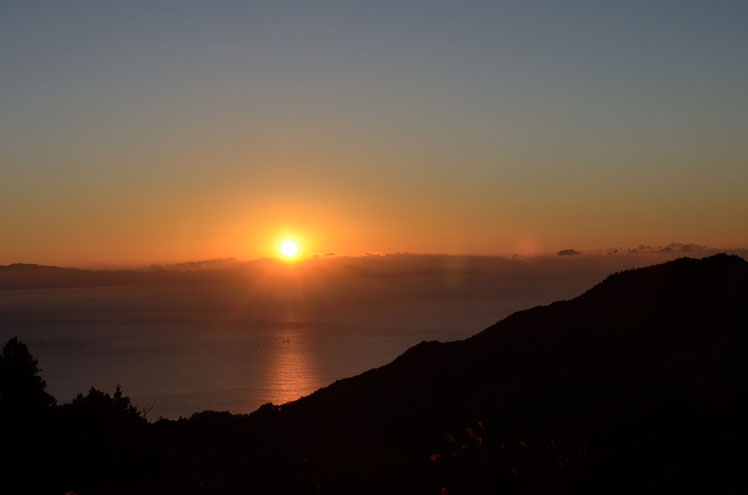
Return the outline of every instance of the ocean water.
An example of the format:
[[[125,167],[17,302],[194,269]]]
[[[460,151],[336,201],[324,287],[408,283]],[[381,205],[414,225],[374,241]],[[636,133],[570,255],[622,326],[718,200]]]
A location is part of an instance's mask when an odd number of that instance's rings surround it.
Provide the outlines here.
[[[268,402],[279,404],[299,398],[337,380],[388,363],[421,340],[447,341],[467,338],[516,310],[575,296],[603,276],[599,273],[587,271],[546,278],[533,278],[472,275],[458,281],[442,277],[424,276],[369,278],[273,285],[228,283],[207,286],[118,287],[41,290],[0,291],[0,342],[16,335],[24,341],[38,360],[49,390],[61,404],[93,386],[111,392],[118,383],[138,407],[152,407],[149,418],[186,416],[207,409],[247,413]]]

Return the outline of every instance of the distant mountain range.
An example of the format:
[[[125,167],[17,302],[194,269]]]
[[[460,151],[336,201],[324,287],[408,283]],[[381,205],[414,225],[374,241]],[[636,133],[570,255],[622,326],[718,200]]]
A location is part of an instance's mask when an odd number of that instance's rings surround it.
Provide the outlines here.
[[[154,265],[141,269],[93,270],[21,263],[0,265],[0,290],[83,288],[114,286],[153,286],[225,283],[245,283],[256,278],[266,281],[290,276],[309,275],[317,277],[387,278],[405,276],[440,276],[457,280],[465,277],[489,275],[495,278],[521,280],[523,285],[531,286],[537,282],[551,278],[562,278],[573,271],[577,275],[585,273],[584,280],[595,280],[612,271],[671,260],[683,253],[695,248],[688,244],[672,244],[663,248],[644,246],[624,252],[616,251],[581,253],[572,249],[559,251],[558,255],[517,258],[498,256],[484,256],[398,253],[394,254],[357,256],[317,256],[291,264],[272,258],[244,261],[228,258],[215,259],[163,265]],[[732,252],[748,260],[748,250],[737,250]],[[702,255],[714,251],[709,248],[701,248]]]
[[[72,288],[115,286],[156,285],[177,283],[178,284],[202,281],[211,278],[213,270],[195,271],[187,271],[156,269],[148,271],[126,270],[89,270],[32,264],[11,264],[0,267],[0,290]]]

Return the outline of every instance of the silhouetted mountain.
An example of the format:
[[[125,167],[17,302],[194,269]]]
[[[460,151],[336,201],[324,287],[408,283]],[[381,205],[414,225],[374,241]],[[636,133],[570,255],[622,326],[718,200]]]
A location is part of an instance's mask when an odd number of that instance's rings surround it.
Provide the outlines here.
[[[748,262],[736,256],[719,255],[699,260],[685,258],[652,267],[617,273],[575,299],[516,313],[469,339],[450,343],[421,342],[388,365],[337,382],[295,402],[279,406],[268,404],[249,416],[207,412],[177,421],[158,420],[144,434],[138,421],[131,426],[142,446],[139,451],[126,441],[127,472],[119,472],[138,493],[400,493],[592,492],[735,491],[746,483],[748,351]],[[80,472],[81,457],[63,456],[48,466],[50,485],[60,490],[122,492],[124,484],[106,477],[106,472],[117,473],[116,467],[99,463],[95,477],[72,479],[64,473]],[[76,444],[75,453],[117,448],[98,444]],[[76,422],[78,429],[85,432],[87,422]],[[89,431],[75,438],[95,438]],[[107,450],[105,459],[118,459]]]
[[[262,262],[238,262],[230,260],[211,260],[173,265],[149,267],[148,271],[130,270],[89,270],[32,264],[20,264],[0,265],[0,290],[72,288],[119,286],[185,285],[199,283],[232,282],[242,280],[247,275],[263,269]]]
[[[19,289],[86,287],[91,287],[113,285],[129,285],[144,284],[149,274],[141,272],[124,270],[116,271],[96,271],[32,264],[13,264],[0,267],[0,290]]]
[[[719,255],[702,260],[682,259],[657,266],[615,274],[577,298],[517,313],[467,340],[448,343],[422,342],[388,365],[336,383],[292,404],[261,409],[252,417],[276,428],[267,434],[284,438],[284,452],[295,447],[300,458],[322,459],[317,466],[329,484],[346,491],[346,474],[368,480],[356,488],[376,486],[383,473],[394,473],[395,479],[425,482],[471,493],[480,488],[494,488],[515,476],[539,489],[545,483],[556,488],[559,477],[566,481],[576,478],[605,485],[607,490],[625,485],[639,489],[654,484],[715,484],[719,480],[743,478],[746,455],[733,442],[745,440],[746,387],[748,380],[748,263],[739,257]],[[539,466],[519,467],[480,457],[489,447],[476,445],[474,435],[481,428],[483,441],[494,443],[489,456],[503,457],[502,450],[523,443],[544,454],[555,444],[561,464],[580,449],[587,452],[571,473],[565,464],[538,474]],[[475,456],[474,462],[490,462],[476,474],[474,463],[459,464],[462,456]],[[441,454],[438,462],[429,463],[432,454]],[[440,481],[439,467],[445,468],[445,478]],[[457,443],[445,440],[445,434],[453,435]]]

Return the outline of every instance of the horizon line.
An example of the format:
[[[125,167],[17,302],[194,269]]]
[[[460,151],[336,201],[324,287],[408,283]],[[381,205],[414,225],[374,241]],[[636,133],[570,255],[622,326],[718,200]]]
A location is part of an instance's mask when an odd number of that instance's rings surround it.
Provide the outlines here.
[[[577,250],[573,248],[566,248],[554,251],[541,251],[529,253],[503,253],[487,254],[465,253],[415,252],[405,251],[383,252],[365,252],[357,254],[336,253],[331,251],[325,253],[313,252],[289,264],[296,264],[313,261],[343,259],[358,259],[397,256],[408,256],[470,258],[498,258],[510,260],[522,260],[546,258],[574,258],[596,256],[605,257],[627,255],[633,256],[650,255],[665,255],[680,254],[684,256],[691,254],[715,254],[719,253],[736,254],[745,258],[748,254],[748,247],[718,248],[689,243],[671,243],[664,246],[658,246],[643,244],[633,248],[617,247]],[[157,269],[169,270],[179,267],[185,268],[191,266],[197,269],[210,269],[211,264],[227,264],[236,265],[266,261],[290,263],[279,257],[265,256],[248,259],[242,259],[232,256],[167,262],[127,262],[123,263],[111,262],[91,262],[64,264],[54,264],[30,261],[13,261],[0,264],[1,267],[24,265],[97,271],[114,271],[118,270],[141,271],[151,271]]]

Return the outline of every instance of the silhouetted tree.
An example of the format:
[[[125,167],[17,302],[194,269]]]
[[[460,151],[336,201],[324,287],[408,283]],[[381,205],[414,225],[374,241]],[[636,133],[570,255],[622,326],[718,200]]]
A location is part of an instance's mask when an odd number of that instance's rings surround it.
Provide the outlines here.
[[[46,384],[38,374],[40,370],[37,361],[31,356],[26,345],[14,337],[6,343],[0,355],[0,423],[2,427],[2,448],[0,452],[0,476],[3,486],[2,491],[10,493],[39,493],[44,491],[44,477],[48,472],[48,464],[45,460],[45,455],[49,451],[50,433],[52,429],[51,421],[54,415],[55,399],[45,391]]]
[[[146,422],[141,413],[135,406],[131,404],[129,397],[123,395],[121,387],[118,384],[113,395],[111,395],[92,387],[86,396],[79,393],[73,401],[65,407],[78,412],[79,415],[90,416],[97,421],[124,422]]]
[[[152,456],[148,438],[148,423],[118,385],[113,394],[91,387],[87,394],[78,394],[71,402],[60,407],[60,421],[65,431],[59,433],[59,443],[65,446],[65,457],[59,460],[65,485],[61,488],[78,493],[143,493],[136,487],[151,470]],[[121,473],[127,473],[126,477],[121,477]]]
[[[38,361],[32,357],[24,343],[14,337],[7,342],[0,356],[0,410],[4,413],[27,413],[41,410],[47,407],[55,405],[56,401],[51,395],[46,392],[46,382],[37,374],[41,371],[38,366]]]

